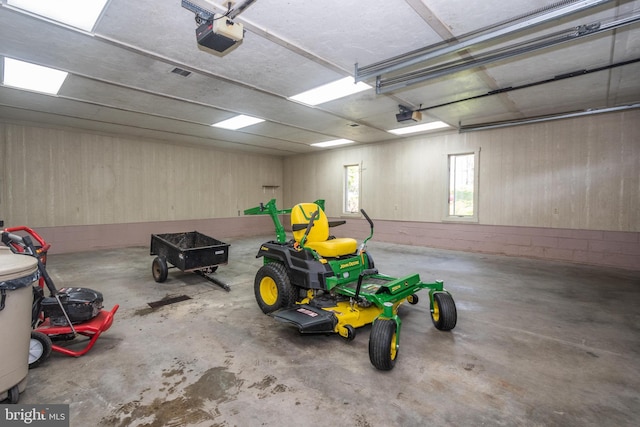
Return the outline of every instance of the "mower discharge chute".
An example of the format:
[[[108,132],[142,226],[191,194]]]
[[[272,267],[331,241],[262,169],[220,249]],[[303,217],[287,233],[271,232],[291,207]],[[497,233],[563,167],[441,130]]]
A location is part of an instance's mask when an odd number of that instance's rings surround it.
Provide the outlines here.
[[[358,248],[357,240],[349,238],[336,238],[329,235],[329,228],[346,223],[342,221],[329,222],[324,211],[324,200],[296,205],[291,209],[277,210],[275,198],[267,203],[244,211],[245,215],[269,214],[274,222],[277,240],[262,243],[256,257],[263,257],[263,265],[257,272],[254,282],[255,297],[262,311],[280,321],[296,326],[301,333],[337,333],[348,341],[354,339],[357,328],[372,324],[369,341],[370,362],[379,370],[392,370],[398,354],[401,324],[397,308],[406,301],[413,305],[418,303],[417,291],[428,289],[431,318],[436,328],[445,331],[453,329],[457,321],[457,310],[453,299],[440,280],[425,284],[416,273],[398,279],[379,273],[365,246],[373,235],[373,223],[365,211],[360,211],[370,224],[371,232]],[[290,214],[293,239],[287,241],[285,230],[279,218],[282,214]]]

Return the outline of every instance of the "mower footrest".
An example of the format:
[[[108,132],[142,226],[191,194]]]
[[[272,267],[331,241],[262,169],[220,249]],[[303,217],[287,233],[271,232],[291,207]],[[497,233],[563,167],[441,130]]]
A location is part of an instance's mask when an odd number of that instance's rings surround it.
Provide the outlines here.
[[[272,316],[277,320],[282,322],[291,324],[297,327],[301,333],[334,333],[338,321],[335,315],[331,312],[305,304],[301,304],[293,307],[275,312]]]

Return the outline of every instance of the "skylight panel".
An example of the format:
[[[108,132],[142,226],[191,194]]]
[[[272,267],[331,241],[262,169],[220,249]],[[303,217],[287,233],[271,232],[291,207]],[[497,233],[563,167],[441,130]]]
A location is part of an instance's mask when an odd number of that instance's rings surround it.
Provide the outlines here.
[[[18,8],[89,32],[92,31],[108,0],[7,0],[7,4]]]
[[[449,125],[441,121],[436,121],[428,123],[422,124],[390,130],[387,131],[396,135],[402,135],[421,132],[436,130],[450,127]]]
[[[50,94],[57,94],[68,74],[69,73],[58,70],[5,57],[4,62],[3,84],[12,87]]]
[[[321,104],[366,90],[371,88],[371,86],[363,82],[354,83],[354,77],[347,77],[342,79],[326,84],[290,97],[289,99],[313,106]]]
[[[311,146],[318,147],[326,148],[327,147],[331,147],[348,144],[353,143],[354,141],[346,139],[336,139],[338,140],[334,140],[317,143],[311,144]]]
[[[213,124],[210,126],[231,130],[235,130],[256,124],[266,120],[262,119],[244,115],[239,115],[229,119]]]

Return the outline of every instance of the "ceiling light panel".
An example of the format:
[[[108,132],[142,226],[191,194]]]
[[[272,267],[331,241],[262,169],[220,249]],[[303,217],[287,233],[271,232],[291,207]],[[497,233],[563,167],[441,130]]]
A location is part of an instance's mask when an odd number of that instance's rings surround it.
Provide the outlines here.
[[[12,87],[50,94],[57,94],[68,74],[69,73],[50,68],[9,58],[4,58],[4,63],[3,84]]]
[[[406,127],[391,130],[387,131],[396,135],[402,135],[421,132],[437,130],[451,127],[449,125],[443,122],[439,121],[434,122]]]
[[[260,123],[266,120],[262,119],[244,115],[239,115],[229,119],[213,124],[210,126],[231,130],[235,130],[250,126],[254,124]]]
[[[371,88],[371,86],[362,82],[355,83],[353,77],[347,77],[342,79],[326,84],[290,97],[289,99],[313,106],[351,95]]]
[[[26,11],[87,31],[92,31],[108,0],[11,0],[7,0],[7,4]]]
[[[324,148],[328,147],[332,147],[342,145],[350,144],[354,142],[354,141],[346,139],[336,139],[338,140],[334,140],[317,143],[311,144],[311,146]]]

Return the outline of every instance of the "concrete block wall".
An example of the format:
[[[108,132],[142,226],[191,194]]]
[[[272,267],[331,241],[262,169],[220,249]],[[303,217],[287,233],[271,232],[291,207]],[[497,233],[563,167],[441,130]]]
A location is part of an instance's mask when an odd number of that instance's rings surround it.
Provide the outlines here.
[[[533,258],[604,266],[636,270],[640,270],[640,232],[625,232],[506,226],[481,225],[475,224],[414,222],[381,220],[375,220],[374,240],[381,242],[422,246],[444,249]],[[339,237],[355,237],[359,240],[367,235],[368,225],[364,219],[349,219],[345,225],[332,229],[332,233]]]
[[[374,241],[428,247],[439,249],[474,252],[560,261],[636,270],[640,270],[640,232],[623,232],[484,225],[456,223],[439,223],[381,220],[374,219]],[[274,227],[270,217],[265,215],[178,221],[165,221],[141,223],[44,227],[37,228],[36,232],[52,245],[49,254],[66,253],[133,246],[149,246],[151,234],[197,231],[223,241],[230,239],[263,235],[275,238]],[[344,225],[330,230],[336,237],[352,237],[361,242],[369,234],[369,224],[363,219],[352,218]],[[288,230],[289,217],[284,215],[281,219]]]
[[[89,250],[106,249],[139,246],[150,246],[150,234],[158,234],[197,231],[227,243],[225,239],[248,237],[252,236],[273,234],[273,224],[269,216],[249,216],[245,217],[220,218],[177,221],[165,221],[138,223],[44,227],[33,228],[47,243],[51,244],[50,254],[79,252]]]

